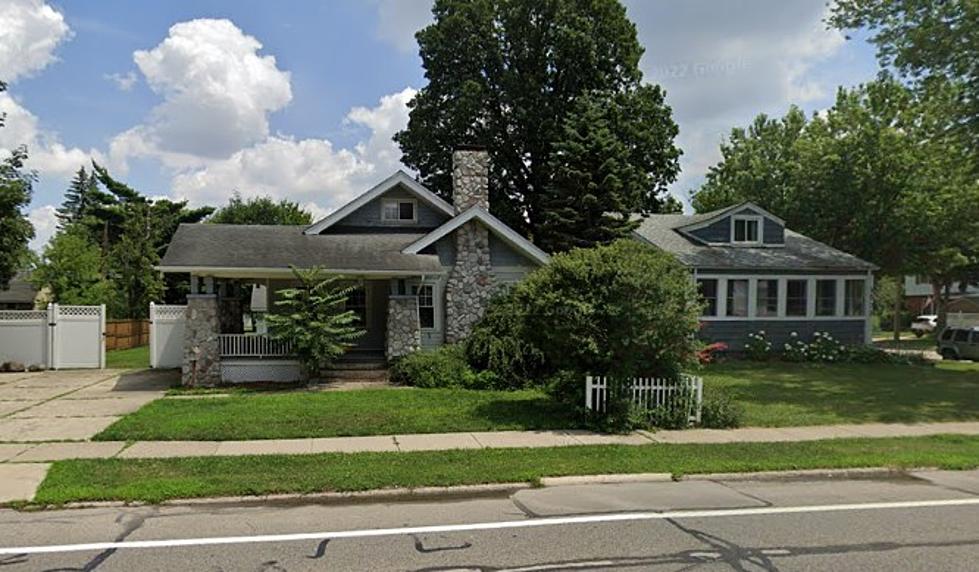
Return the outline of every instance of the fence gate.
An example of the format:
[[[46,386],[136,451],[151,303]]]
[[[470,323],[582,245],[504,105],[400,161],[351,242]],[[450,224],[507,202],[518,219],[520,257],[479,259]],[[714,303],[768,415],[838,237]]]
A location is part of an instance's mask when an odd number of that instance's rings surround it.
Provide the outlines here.
[[[68,368],[105,368],[105,306],[84,306],[49,304],[47,310],[29,311],[0,311],[0,362],[13,361],[20,362],[25,366],[38,365],[53,369]]]
[[[184,329],[186,318],[186,305],[159,305],[150,303],[150,365],[154,368],[174,368],[182,366],[183,359]]]

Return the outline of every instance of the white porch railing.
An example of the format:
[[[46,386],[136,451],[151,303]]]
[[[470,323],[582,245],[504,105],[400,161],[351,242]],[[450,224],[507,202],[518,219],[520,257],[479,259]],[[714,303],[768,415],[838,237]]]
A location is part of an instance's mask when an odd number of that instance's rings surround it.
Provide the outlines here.
[[[645,409],[654,409],[660,407],[688,407],[690,422],[700,423],[703,395],[703,381],[701,377],[681,374],[678,380],[659,378],[633,378],[631,385],[627,390],[630,394],[630,400],[636,405]],[[606,411],[608,399],[608,378],[603,376],[586,376],[586,407],[591,410],[602,412]],[[675,399],[680,396],[686,399]]]
[[[221,357],[264,358],[284,358],[292,356],[291,344],[285,341],[272,339],[270,336],[258,334],[219,334]]]

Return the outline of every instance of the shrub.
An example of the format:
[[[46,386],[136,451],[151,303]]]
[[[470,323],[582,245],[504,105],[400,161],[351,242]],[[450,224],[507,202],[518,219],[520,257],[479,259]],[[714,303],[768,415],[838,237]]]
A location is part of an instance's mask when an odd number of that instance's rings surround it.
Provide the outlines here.
[[[548,265],[535,271],[513,289],[513,302],[522,310],[521,338],[541,352],[544,358],[543,373],[554,374],[561,370],[575,371],[578,379],[573,383],[548,384],[556,397],[570,403],[580,403],[584,376],[589,373],[619,378],[642,376],[675,377],[685,368],[695,364],[700,343],[696,341],[700,310],[697,293],[688,271],[671,256],[633,240],[621,240],[607,246],[575,250],[554,256]]]
[[[757,332],[748,334],[744,349],[746,358],[755,361],[766,361],[772,356],[772,344],[766,337],[764,329]]]
[[[701,426],[707,428],[714,428],[719,429],[740,427],[743,416],[743,407],[733,399],[729,393],[718,388],[708,387],[705,391],[701,413]]]
[[[809,345],[807,353],[809,361],[820,362],[836,362],[845,360],[847,356],[847,349],[827,332],[815,332],[812,341]]]
[[[423,350],[399,358],[391,365],[390,372],[391,381],[397,384],[426,388],[458,388],[481,389],[494,388],[498,383],[495,375],[491,372],[475,372],[467,363],[462,345],[445,345],[433,350]]]
[[[809,348],[807,343],[800,339],[796,332],[790,332],[790,340],[783,345],[782,357],[787,361],[798,362],[808,361],[808,354]]]
[[[492,299],[482,319],[476,325],[465,343],[465,355],[470,365],[477,370],[492,372],[498,377],[498,389],[518,389],[526,387],[534,380],[539,379],[543,369],[544,360],[542,352],[526,339],[523,328],[525,322],[524,309],[514,301],[508,290],[499,294]]]

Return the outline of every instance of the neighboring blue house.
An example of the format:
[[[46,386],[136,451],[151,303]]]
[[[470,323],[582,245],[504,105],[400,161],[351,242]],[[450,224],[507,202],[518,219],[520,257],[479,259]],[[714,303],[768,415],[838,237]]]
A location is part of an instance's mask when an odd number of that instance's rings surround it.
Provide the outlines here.
[[[691,270],[707,305],[703,315],[701,336],[705,341],[726,343],[732,351],[743,350],[748,334],[763,331],[777,349],[790,339],[792,332],[808,341],[815,332],[827,332],[846,345],[871,343],[870,315],[874,265],[785,228],[784,220],[751,203],[744,203],[716,211],[693,215],[652,215],[643,220],[635,233],[639,238],[672,255]]]

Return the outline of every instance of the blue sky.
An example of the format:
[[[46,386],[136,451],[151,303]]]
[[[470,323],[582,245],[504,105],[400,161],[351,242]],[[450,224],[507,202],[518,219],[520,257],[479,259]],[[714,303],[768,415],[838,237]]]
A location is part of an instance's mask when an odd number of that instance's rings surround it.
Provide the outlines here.
[[[0,77],[10,84],[8,93],[0,97],[0,110],[7,111],[7,127],[0,130],[0,150],[27,143],[39,178],[31,208],[40,246],[53,230],[53,208],[59,204],[70,174],[92,157],[145,194],[189,199],[193,203],[221,204],[235,189],[246,195],[268,194],[295,200],[322,216],[400,167],[399,154],[389,137],[407,122],[406,102],[425,82],[412,33],[431,19],[428,0],[338,0],[329,2],[177,1],[172,2],[0,0]],[[872,47],[824,28],[824,0],[661,1],[636,0],[625,3],[647,50],[641,65],[648,80],[664,85],[681,131],[678,143],[684,151],[683,172],[673,191],[682,198],[700,182],[707,167],[718,159],[717,144],[732,126],[744,124],[759,112],[781,114],[793,102],[812,112],[830,106],[837,85],[852,85],[872,78],[877,70]]]

